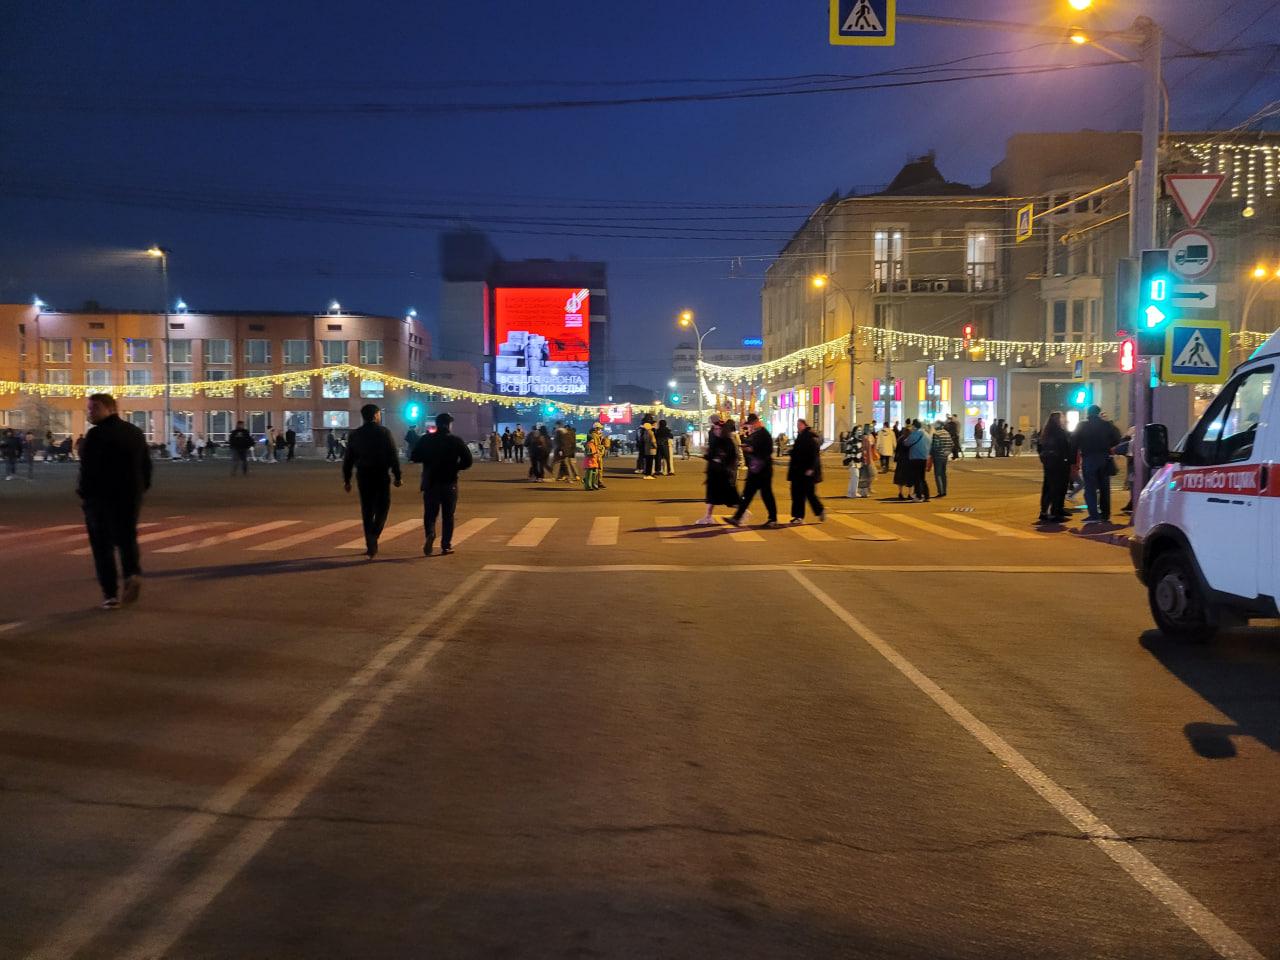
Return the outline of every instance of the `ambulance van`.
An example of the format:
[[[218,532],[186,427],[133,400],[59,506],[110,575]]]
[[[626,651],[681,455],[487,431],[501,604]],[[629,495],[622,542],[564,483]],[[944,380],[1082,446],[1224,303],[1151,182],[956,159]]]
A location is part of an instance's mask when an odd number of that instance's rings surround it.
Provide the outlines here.
[[[1280,586],[1280,413],[1275,387],[1280,366],[1280,334],[1278,330],[1234,373],[1177,449],[1170,450],[1167,429],[1161,424],[1149,424],[1144,431],[1146,461],[1153,473],[1136,506],[1130,551],[1139,578],[1147,588],[1151,610],[1157,626],[1167,635],[1209,641],[1220,627],[1242,624],[1252,618],[1276,618]]]

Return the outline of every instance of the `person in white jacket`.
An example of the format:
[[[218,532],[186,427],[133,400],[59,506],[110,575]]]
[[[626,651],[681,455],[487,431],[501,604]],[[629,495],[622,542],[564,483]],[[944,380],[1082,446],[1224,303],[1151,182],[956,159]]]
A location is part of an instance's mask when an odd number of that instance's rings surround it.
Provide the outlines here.
[[[885,421],[876,437],[876,450],[880,459],[880,472],[885,473],[889,471],[896,448],[897,438],[888,421]]]

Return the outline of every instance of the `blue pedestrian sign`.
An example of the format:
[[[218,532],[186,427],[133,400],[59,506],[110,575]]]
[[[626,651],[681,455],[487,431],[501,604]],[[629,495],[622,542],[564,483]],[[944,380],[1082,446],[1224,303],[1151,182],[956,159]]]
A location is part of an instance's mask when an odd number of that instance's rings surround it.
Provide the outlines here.
[[[829,38],[832,45],[855,45],[892,46],[895,42],[896,0],[830,0],[830,20]]]
[[[1218,320],[1199,320],[1177,319],[1172,322],[1167,331],[1163,368],[1165,381],[1176,383],[1222,383],[1227,379],[1229,372],[1229,322]]]

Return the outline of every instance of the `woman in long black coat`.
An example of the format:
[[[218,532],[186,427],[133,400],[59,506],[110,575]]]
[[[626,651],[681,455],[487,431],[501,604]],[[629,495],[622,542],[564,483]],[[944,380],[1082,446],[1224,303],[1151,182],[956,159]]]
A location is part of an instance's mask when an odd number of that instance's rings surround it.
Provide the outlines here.
[[[718,417],[712,417],[709,435],[704,456],[706,461],[705,492],[706,514],[696,522],[701,526],[713,523],[712,513],[715,506],[737,507],[739,500],[736,480],[738,468],[738,450],[732,436],[736,428],[732,420],[722,423]]]

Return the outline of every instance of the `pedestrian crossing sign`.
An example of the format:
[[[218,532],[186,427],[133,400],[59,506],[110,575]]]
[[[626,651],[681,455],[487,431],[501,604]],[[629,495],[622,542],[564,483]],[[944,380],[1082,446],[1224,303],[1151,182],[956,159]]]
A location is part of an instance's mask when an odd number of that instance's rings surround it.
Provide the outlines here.
[[[830,44],[837,45],[893,46],[895,42],[896,0],[830,0]]]
[[[1228,321],[1175,319],[1167,331],[1163,367],[1165,381],[1176,383],[1223,383],[1229,375],[1229,337],[1230,329]]]

